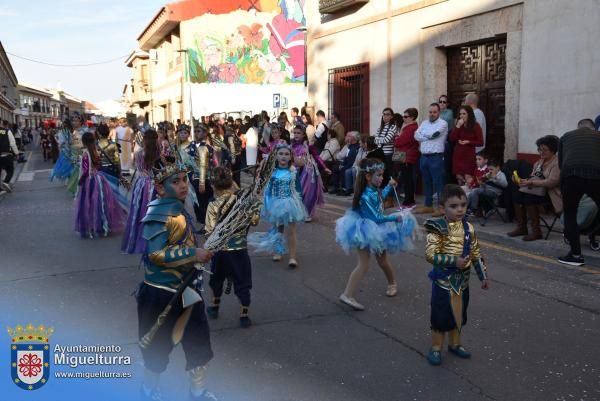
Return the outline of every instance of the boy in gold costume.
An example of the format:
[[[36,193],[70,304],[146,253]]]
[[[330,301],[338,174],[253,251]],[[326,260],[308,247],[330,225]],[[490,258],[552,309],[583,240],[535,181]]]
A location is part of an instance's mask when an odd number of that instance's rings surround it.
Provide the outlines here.
[[[240,313],[240,327],[245,328],[251,327],[251,321],[248,315],[251,297],[250,292],[252,285],[252,274],[251,263],[247,248],[247,240],[248,226],[235,234],[228,242],[224,250],[215,253],[212,259],[211,268],[212,273],[209,283],[213,296],[212,305],[207,308],[207,313],[212,319],[218,317],[225,279],[229,279],[233,282],[234,291],[239,300],[241,306]],[[227,216],[238,197],[238,188],[234,182],[231,170],[226,167],[216,167],[213,172],[211,180],[216,197],[208,206],[205,229],[207,235],[211,234],[219,222]],[[252,219],[251,225],[257,225],[260,217],[257,212]]]
[[[469,300],[469,279],[471,266],[473,267],[482,283],[482,289],[487,290],[489,285],[486,269],[480,250],[473,225],[466,220],[467,200],[465,192],[458,185],[447,185],[443,191],[440,202],[444,210],[444,217],[428,219],[425,223],[427,233],[426,260],[434,265],[428,277],[432,280],[431,313],[431,324],[432,346],[427,356],[429,363],[436,366],[441,364],[442,359],[441,354],[445,333],[448,332],[448,351],[463,359],[469,359],[471,355],[461,344],[460,337],[461,330],[467,321],[467,311]]]

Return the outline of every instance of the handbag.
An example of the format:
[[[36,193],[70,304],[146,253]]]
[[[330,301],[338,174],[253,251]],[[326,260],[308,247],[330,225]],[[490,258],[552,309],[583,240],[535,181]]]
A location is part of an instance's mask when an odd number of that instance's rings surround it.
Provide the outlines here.
[[[519,190],[520,192],[537,196],[545,197],[547,193],[547,188],[539,186],[528,186],[526,187],[520,187]],[[545,179],[542,168],[542,164],[536,164],[530,178],[536,178],[541,180]]]
[[[393,154],[392,155],[392,162],[401,163],[405,163],[406,161],[406,152],[404,151],[394,150]]]
[[[544,187],[538,187],[526,186],[528,187],[523,187],[519,188],[519,192],[520,192],[537,196],[544,197],[545,197],[547,193],[547,189]]]

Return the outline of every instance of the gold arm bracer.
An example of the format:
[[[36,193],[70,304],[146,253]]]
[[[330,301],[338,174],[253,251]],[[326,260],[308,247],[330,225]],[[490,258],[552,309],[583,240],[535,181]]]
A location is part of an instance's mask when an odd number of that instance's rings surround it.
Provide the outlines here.
[[[209,166],[209,154],[207,146],[200,146],[198,149],[196,158],[197,166],[199,173],[199,181],[200,185],[205,185],[207,178]]]

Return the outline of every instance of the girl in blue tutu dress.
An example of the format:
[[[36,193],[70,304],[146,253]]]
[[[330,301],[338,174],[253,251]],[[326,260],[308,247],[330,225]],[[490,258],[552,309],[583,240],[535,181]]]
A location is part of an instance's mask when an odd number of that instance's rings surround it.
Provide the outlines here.
[[[146,242],[143,238],[142,233],[142,220],[146,213],[148,208],[148,204],[157,197],[152,178],[152,167],[161,154],[158,135],[154,129],[150,128],[144,133],[143,142],[143,149],[138,150],[134,155],[134,161],[137,172],[136,178],[132,188],[132,193],[127,221],[122,241],[121,250],[127,253],[143,253],[146,248]]]
[[[58,159],[50,175],[50,181],[56,179],[63,182],[67,181],[73,172],[76,163],[73,160],[71,153],[71,126],[69,120],[65,120],[62,126],[58,131],[57,136],[57,140],[59,147],[59,151],[60,151]]]
[[[93,238],[99,236],[104,236],[121,229],[124,217],[124,207],[126,200],[118,191],[118,179],[99,170],[101,164],[96,148],[95,134],[91,132],[85,132],[82,137],[82,141],[84,148],[80,161],[79,172],[79,186],[76,199],[75,231],[79,232],[82,238]]]
[[[416,227],[416,221],[408,210],[386,216],[383,212],[383,201],[398,184],[392,179],[380,194],[379,187],[383,179],[384,164],[375,159],[367,158],[360,162],[358,175],[355,184],[353,206],[344,216],[336,221],[336,240],[347,254],[352,249],[356,248],[358,253],[358,263],[355,269],[351,273],[344,291],[340,296],[340,301],[356,310],[364,310],[364,306],[357,302],[354,296],[356,290],[362,278],[369,268],[370,253],[374,254],[378,264],[385,273],[388,283],[386,295],[392,297],[397,294],[397,285],[394,272],[388,258],[388,254],[406,250],[412,247],[412,237]]]
[[[296,223],[304,221],[308,215],[302,199],[302,190],[296,169],[293,165],[291,146],[284,144],[280,144],[275,147],[277,167],[273,172],[265,189],[263,207],[260,217],[273,225],[272,231],[265,233],[251,233],[248,238],[248,243],[259,251],[273,251],[273,261],[281,261],[281,255],[287,251],[283,237],[284,229],[287,228],[287,235],[290,259],[288,264],[290,268],[295,268],[298,264],[296,258],[297,243],[296,236]]]

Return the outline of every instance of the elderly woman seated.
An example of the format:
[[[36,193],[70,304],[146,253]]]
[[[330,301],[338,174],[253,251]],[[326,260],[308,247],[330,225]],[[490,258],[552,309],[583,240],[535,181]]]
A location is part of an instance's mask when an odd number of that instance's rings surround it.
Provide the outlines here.
[[[555,213],[560,214],[563,208],[562,196],[560,189],[560,173],[557,154],[559,138],[553,135],[547,135],[537,140],[536,144],[540,158],[534,165],[530,177],[523,179],[514,174],[512,178],[520,188],[515,201],[515,217],[517,221],[516,229],[506,234],[511,237],[522,236],[524,241],[534,241],[543,237],[540,227],[540,210],[542,205],[551,203]],[[531,232],[528,232],[527,221],[528,216],[531,221]]]

